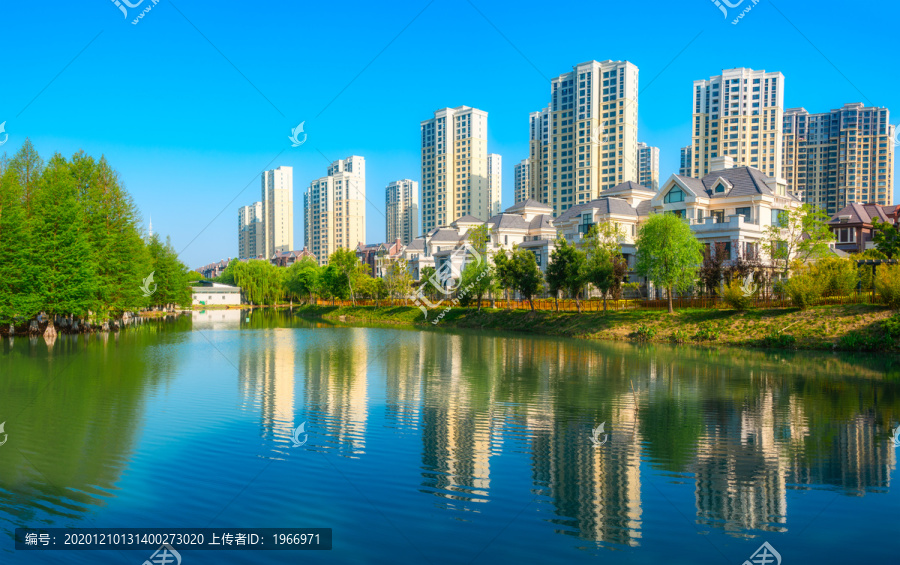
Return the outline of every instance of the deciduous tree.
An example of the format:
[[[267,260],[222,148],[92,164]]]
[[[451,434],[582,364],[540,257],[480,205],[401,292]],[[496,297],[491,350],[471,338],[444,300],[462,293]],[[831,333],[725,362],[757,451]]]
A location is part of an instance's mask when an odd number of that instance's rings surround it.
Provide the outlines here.
[[[702,258],[702,245],[693,234],[687,223],[672,213],[652,214],[648,220],[641,225],[636,243],[637,249],[637,258],[636,271],[657,285],[667,290],[669,314],[673,312],[673,295],[675,291],[685,291],[695,283]]]

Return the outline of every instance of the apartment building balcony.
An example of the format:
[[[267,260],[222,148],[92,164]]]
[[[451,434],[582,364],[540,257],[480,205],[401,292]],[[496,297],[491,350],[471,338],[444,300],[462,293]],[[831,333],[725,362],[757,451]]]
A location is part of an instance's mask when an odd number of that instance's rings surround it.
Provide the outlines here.
[[[754,232],[762,234],[765,228],[759,224],[758,220],[748,220],[747,216],[734,214],[723,217],[725,221],[717,221],[721,218],[713,217],[708,217],[699,221],[691,218],[690,224],[693,231],[698,235],[712,232],[723,231],[736,231]]]

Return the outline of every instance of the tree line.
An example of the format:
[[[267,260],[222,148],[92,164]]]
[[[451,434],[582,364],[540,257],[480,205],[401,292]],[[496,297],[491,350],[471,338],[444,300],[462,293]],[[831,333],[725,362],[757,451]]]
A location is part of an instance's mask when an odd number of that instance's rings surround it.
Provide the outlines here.
[[[158,235],[148,238],[143,231],[139,212],[116,172],[103,157],[96,159],[80,151],[67,159],[57,152],[46,163],[27,139],[11,159],[5,153],[0,159],[0,325],[20,325],[44,312],[51,323],[60,317],[96,324],[121,317],[123,313],[158,306],[190,303],[189,274],[168,240],[163,242]]]

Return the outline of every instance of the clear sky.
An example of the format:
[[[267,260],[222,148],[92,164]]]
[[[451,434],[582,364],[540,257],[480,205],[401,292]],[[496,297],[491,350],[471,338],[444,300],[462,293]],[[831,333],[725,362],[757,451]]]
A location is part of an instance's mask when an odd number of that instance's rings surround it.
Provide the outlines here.
[[[550,79],[587,60],[626,59],[639,66],[639,140],[661,148],[660,175],[664,179],[678,170],[680,147],[690,143],[691,82],[740,66],[785,73],[785,105],[820,113],[855,101],[896,110],[891,122],[900,123],[900,83],[891,33],[900,11],[896,2],[849,3],[745,0],[725,16],[712,0],[673,2],[497,2],[458,0],[383,2],[202,2],[145,0],[125,18],[113,0],[83,2],[3,2],[0,6],[4,52],[0,96],[0,119],[9,137],[0,152],[14,153],[28,136],[46,159],[58,151],[67,156],[81,149],[94,156],[105,155],[130,191],[145,219],[152,217],[154,231],[168,236],[191,268],[237,254],[237,207],[260,199],[260,171],[282,165],[294,167],[295,248],[303,247],[302,196],[310,180],[324,175],[329,162],[355,153],[367,159],[367,242],[384,241],[384,188],[391,179],[420,179],[420,123],[441,107],[467,105],[489,112],[489,151],[503,156],[503,208],[513,204],[513,166],[528,154],[528,114],[549,103]],[[292,149],[287,136],[304,120],[307,143]],[[752,8],[736,26],[730,22],[745,9]],[[147,7],[152,7],[136,25],[130,22]]]

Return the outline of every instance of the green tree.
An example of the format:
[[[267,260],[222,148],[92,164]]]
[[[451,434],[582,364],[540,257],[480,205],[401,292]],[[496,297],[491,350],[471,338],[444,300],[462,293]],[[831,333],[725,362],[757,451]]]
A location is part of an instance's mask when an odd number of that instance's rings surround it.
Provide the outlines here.
[[[496,281],[501,291],[505,293],[507,304],[507,308],[511,308],[510,299],[510,291],[515,289],[514,269],[514,265],[510,257],[508,257],[505,250],[501,249],[493,256],[494,268],[494,273]]]
[[[834,236],[828,226],[829,217],[825,212],[816,208],[809,204],[804,204],[798,208],[781,211],[775,224],[766,227],[762,247],[772,259],[783,263],[783,274],[787,276],[792,261],[803,263],[823,257],[829,252],[829,243],[834,241]]]
[[[386,294],[390,299],[392,304],[395,299],[405,298],[410,294],[410,290],[412,286],[412,277],[406,260],[402,258],[397,258],[393,259],[387,258],[383,268],[384,276],[382,280]]]
[[[31,220],[27,217],[24,199],[24,191],[16,169],[4,162],[0,162],[0,323],[6,324],[12,322],[16,317],[31,318],[39,311],[41,305],[33,285],[37,275],[35,267]]]
[[[601,222],[591,227],[586,236],[583,245],[583,249],[586,253],[585,272],[585,279],[596,287],[603,297],[604,311],[607,311],[607,299],[610,294],[619,295],[622,282],[627,274],[627,264],[621,254],[620,241],[624,234],[617,225],[611,222]]]
[[[897,227],[890,223],[882,222],[877,218],[873,218],[872,224],[873,226],[873,240],[876,250],[884,254],[888,259],[892,259],[896,256],[900,256],[900,231]]]
[[[158,234],[154,234],[150,239],[147,245],[150,259],[149,271],[145,277],[146,283],[145,289],[150,290],[156,289],[148,298],[149,304],[154,306],[161,307],[178,304],[182,305],[191,304],[191,294],[188,277],[188,268],[179,259],[168,237],[163,245]],[[146,277],[153,275],[151,280]]]
[[[346,293],[343,290],[333,289],[336,297],[348,296],[355,306],[356,288],[360,283],[360,277],[368,274],[369,267],[358,259],[354,250],[342,248],[338,248],[329,257],[328,265],[335,268],[340,277],[331,281],[333,283],[346,286]]]
[[[641,225],[636,242],[637,250],[637,258],[636,271],[642,276],[646,277],[658,286],[667,289],[669,314],[673,312],[673,292],[688,290],[696,281],[699,267],[703,259],[701,243],[696,239],[687,223],[673,214],[664,213],[651,215],[648,220]]]
[[[469,230],[466,240],[478,256],[468,254],[464,259],[465,265],[461,275],[460,288],[465,291],[462,301],[466,305],[473,299],[477,301],[477,310],[481,310],[481,303],[483,296],[491,289],[493,282],[493,276],[487,253],[487,245],[490,238],[489,228],[485,223]]]
[[[287,291],[298,298],[306,297],[311,303],[318,285],[321,274],[321,270],[316,261],[309,257],[306,257],[294,263],[289,267],[285,276],[285,284]]]
[[[415,284],[420,287],[424,284],[425,285],[423,291],[426,297],[431,300],[437,299],[439,297],[440,291],[429,282],[436,274],[435,268],[431,266],[426,266],[421,268],[419,281]]]
[[[526,249],[516,249],[513,253],[511,259],[506,262],[513,288],[519,292],[523,297],[529,301],[532,313],[535,309],[533,300],[537,293],[541,292],[544,286],[544,278],[537,264],[534,253]]]
[[[574,244],[569,244],[566,239],[561,236],[556,239],[556,247],[552,252],[547,271],[547,282],[551,291],[557,299],[556,306],[558,312],[558,291],[563,291],[575,299],[577,310],[581,313],[581,305],[578,297],[586,282],[585,253],[577,249]]]

